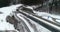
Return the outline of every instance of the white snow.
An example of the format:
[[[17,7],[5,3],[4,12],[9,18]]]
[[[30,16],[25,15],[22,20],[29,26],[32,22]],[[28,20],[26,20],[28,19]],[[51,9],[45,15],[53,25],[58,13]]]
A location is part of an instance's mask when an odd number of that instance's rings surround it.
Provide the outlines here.
[[[13,25],[8,23],[7,21],[6,23],[6,17],[9,15],[11,15],[9,14],[13,12],[11,11],[16,11],[17,7],[18,7],[22,4],[16,4],[18,5],[13,5],[6,7],[4,7],[0,8],[0,12],[4,13],[2,14],[0,14],[0,30],[14,30],[14,29]]]

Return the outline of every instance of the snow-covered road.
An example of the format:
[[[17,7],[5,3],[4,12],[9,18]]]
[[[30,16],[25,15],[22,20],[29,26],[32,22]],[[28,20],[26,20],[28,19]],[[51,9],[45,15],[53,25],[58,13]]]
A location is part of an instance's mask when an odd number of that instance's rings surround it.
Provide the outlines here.
[[[15,30],[13,25],[7,22],[6,21],[6,17],[9,15],[11,15],[9,14],[13,12],[11,11],[16,11],[16,9],[20,6],[22,5],[20,4],[16,5],[12,5],[7,7],[0,8],[0,12],[2,12],[2,14],[0,14],[0,30]],[[60,17],[60,16],[53,15],[43,12],[36,12],[36,15],[41,16],[44,18],[46,18],[50,20],[53,20],[50,18],[48,18],[48,16],[52,16],[51,17],[60,19],[59,17]],[[57,20],[59,23],[60,21],[59,19],[59,21]],[[26,21],[26,23],[27,23],[27,22]]]
[[[59,30],[60,31],[60,27],[58,25],[55,25],[56,23],[55,24],[51,23],[53,21],[49,22],[50,20],[47,19],[47,21],[44,18],[36,17],[35,15],[27,13],[24,11],[19,10],[20,12],[21,13],[26,16],[26,17],[31,18],[29,19],[33,23],[36,24],[36,23],[33,22],[36,22],[44,26],[44,27],[47,27],[49,30],[56,31],[56,30]],[[19,16],[17,18],[21,18],[21,17],[19,17],[22,14],[19,14]],[[24,22],[26,21],[26,24],[27,22],[31,23],[30,22],[25,20]],[[44,13],[44,14],[42,13],[42,15],[48,15]],[[52,29],[50,29],[51,27],[54,27]],[[32,21],[30,19],[31,19],[35,21]],[[47,26],[43,24],[47,24]],[[43,30],[47,31],[43,28]],[[49,29],[48,27],[50,27]],[[21,16],[24,17],[24,16]],[[37,16],[39,16],[37,15]],[[42,28],[40,27],[40,28]],[[50,15],[49,15],[50,16]],[[47,16],[48,17],[48,16]],[[23,20],[23,19],[22,19]],[[43,23],[42,22],[43,22]],[[38,25],[37,25],[38,26]]]

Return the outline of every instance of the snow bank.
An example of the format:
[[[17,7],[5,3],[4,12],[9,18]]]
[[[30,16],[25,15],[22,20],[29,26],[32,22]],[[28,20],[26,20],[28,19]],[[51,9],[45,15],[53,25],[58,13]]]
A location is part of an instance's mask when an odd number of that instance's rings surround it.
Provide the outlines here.
[[[17,7],[18,7],[22,4],[16,4],[18,5],[13,5],[6,7],[0,8],[0,12],[2,12],[2,14],[0,14],[0,30],[14,30],[14,29],[13,25],[6,22],[6,17],[9,15],[11,15],[9,14],[13,12],[11,11],[16,11]]]

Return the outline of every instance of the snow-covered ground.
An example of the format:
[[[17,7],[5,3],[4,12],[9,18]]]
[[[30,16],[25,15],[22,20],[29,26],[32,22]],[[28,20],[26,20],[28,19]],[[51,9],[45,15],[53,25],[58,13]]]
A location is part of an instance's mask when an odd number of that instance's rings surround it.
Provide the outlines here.
[[[15,30],[12,24],[7,23],[6,20],[6,18],[9,14],[10,16],[10,12],[11,14],[13,10],[14,12],[17,8],[18,7],[22,4],[17,4],[19,5],[13,5],[6,7],[4,7],[0,8],[0,12],[2,12],[2,14],[0,14],[0,30]]]

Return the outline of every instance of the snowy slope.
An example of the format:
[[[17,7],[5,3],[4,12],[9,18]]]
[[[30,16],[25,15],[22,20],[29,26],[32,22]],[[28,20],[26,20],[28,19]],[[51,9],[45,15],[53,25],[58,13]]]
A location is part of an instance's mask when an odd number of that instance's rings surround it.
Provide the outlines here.
[[[10,12],[11,14],[13,10],[14,12],[17,8],[18,7],[22,4],[17,4],[19,5],[13,5],[6,7],[0,8],[0,12],[2,12],[2,14],[0,14],[0,30],[14,30],[14,29],[13,25],[6,22],[6,18],[9,14],[10,16]]]

